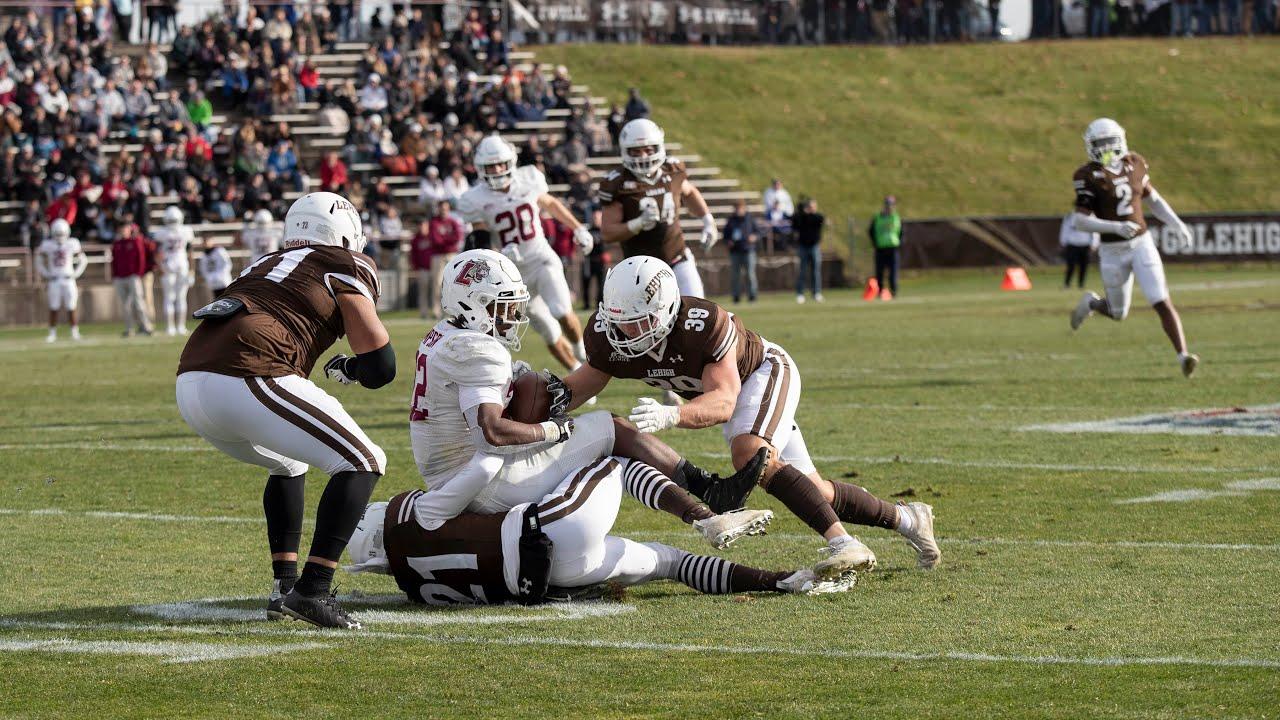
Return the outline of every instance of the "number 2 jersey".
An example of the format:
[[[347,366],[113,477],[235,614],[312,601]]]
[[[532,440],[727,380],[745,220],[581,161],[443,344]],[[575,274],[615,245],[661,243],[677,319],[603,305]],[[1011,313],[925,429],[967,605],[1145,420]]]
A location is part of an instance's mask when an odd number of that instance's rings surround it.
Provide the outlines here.
[[[670,159],[662,165],[655,183],[650,183],[637,177],[621,165],[610,171],[599,184],[598,196],[602,205],[607,206],[617,202],[622,204],[622,221],[626,222],[642,215],[642,204],[651,201],[656,203],[660,218],[656,225],[621,243],[624,257],[653,256],[673,265],[685,257],[686,245],[680,223],[682,199],[681,191],[688,174],[684,164],[677,159]]]
[[[539,217],[538,200],[549,191],[544,174],[533,166],[517,167],[513,175],[511,184],[505,192],[496,191],[483,182],[473,186],[458,199],[458,211],[467,223],[484,223],[497,249],[510,257],[524,275],[526,268],[541,261],[558,258],[545,237]]]
[[[736,364],[740,379],[745,380],[764,361],[764,343],[760,336],[746,328],[740,318],[712,302],[689,296],[682,296],[674,327],[664,341],[650,353],[633,359],[616,351],[610,344],[598,312],[591,317],[585,330],[585,344],[588,364],[612,377],[641,380],[653,387],[672,390],[688,400],[703,394],[702,375],[706,365],[719,361],[736,348]],[[660,349],[661,358],[653,357]]]
[[[245,308],[229,318],[204,320],[192,334],[182,354],[177,374],[192,371],[204,371],[236,377],[280,377],[290,375],[309,376],[317,360],[345,331],[337,297],[346,293],[358,293],[376,303],[380,293],[376,265],[369,257],[335,246],[308,246],[280,251],[264,256],[244,270],[219,298],[240,300]]]
[[[1119,171],[1115,172],[1099,163],[1091,162],[1080,167],[1073,176],[1076,197],[1075,206],[1078,211],[1091,213],[1099,219],[1119,222],[1132,221],[1140,226],[1139,235],[1148,231],[1144,215],[1142,199],[1150,194],[1151,190],[1147,163],[1141,155],[1131,152],[1122,159]],[[1121,242],[1128,239],[1116,234],[1101,234],[1101,242]]]

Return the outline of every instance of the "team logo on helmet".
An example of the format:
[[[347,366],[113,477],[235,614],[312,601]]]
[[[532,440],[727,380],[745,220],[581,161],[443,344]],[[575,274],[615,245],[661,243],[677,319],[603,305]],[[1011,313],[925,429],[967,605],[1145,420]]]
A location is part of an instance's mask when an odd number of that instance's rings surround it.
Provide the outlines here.
[[[490,272],[488,264],[484,262],[475,260],[469,260],[460,270],[455,280],[457,284],[469,286],[475,283],[483,282],[488,276]]]
[[[674,276],[670,270],[664,268],[654,275],[647,284],[645,290],[645,302],[652,301],[660,287],[663,279],[668,276]]]

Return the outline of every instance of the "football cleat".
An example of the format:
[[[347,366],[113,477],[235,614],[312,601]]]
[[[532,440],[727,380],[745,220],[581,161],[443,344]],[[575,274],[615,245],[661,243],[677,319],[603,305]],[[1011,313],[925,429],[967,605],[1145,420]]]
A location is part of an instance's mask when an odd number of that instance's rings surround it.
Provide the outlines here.
[[[288,619],[283,610],[283,601],[285,597],[292,589],[296,582],[296,578],[286,580],[274,579],[271,593],[270,593],[266,610],[266,618],[270,621],[278,621]]]
[[[715,549],[725,549],[744,536],[765,534],[766,529],[773,519],[772,510],[754,510],[743,508],[701,520],[694,521],[693,526]]]
[[[57,333],[56,329],[50,328],[46,337],[46,343],[52,343],[56,342],[57,338]]]
[[[919,502],[905,503],[899,502],[897,506],[899,512],[911,513],[913,520],[912,529],[908,532],[901,533],[917,552],[917,562],[919,569],[932,569],[941,563],[941,553],[935,538],[933,511],[930,505]]]
[[[856,571],[847,571],[830,580],[819,580],[812,568],[804,568],[776,583],[779,591],[792,594],[814,595],[843,592],[849,590],[856,584],[857,576]]]
[[[303,596],[295,590],[290,591],[282,600],[281,607],[283,613],[289,617],[323,628],[344,629],[362,629],[361,622],[340,606],[336,596],[336,592],[316,597]]]
[[[699,498],[717,515],[744,507],[746,500],[761,479],[768,463],[769,455],[768,448],[762,447],[743,468],[730,477],[722,478],[713,475],[711,482]]]
[[[71,332],[70,336],[73,341],[78,341],[82,340],[82,337],[78,328],[78,327],[73,326],[70,332]]]
[[[820,581],[835,581],[848,571],[862,572],[874,570],[877,561],[873,552],[856,537],[852,538],[838,549],[830,546],[819,551],[826,557],[813,566],[812,570],[816,578]]]
[[[1184,377],[1190,378],[1195,372],[1199,363],[1199,359],[1198,355],[1192,354],[1187,354],[1180,359],[1180,365]]]
[[[1070,323],[1072,331],[1078,329],[1083,322],[1094,312],[1092,308],[1092,302],[1101,299],[1096,293],[1089,291],[1083,295],[1072,313]]]

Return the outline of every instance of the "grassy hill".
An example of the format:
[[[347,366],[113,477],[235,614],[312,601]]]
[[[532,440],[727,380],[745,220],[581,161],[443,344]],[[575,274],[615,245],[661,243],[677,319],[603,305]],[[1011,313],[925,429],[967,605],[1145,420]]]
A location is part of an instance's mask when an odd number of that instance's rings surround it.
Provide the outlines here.
[[[1280,209],[1280,41],[1224,40],[1141,40],[892,48],[846,47],[800,48],[698,48],[566,45],[536,48],[541,61],[568,64],[576,79],[611,100],[624,100],[628,85],[640,86],[671,137],[756,189],[778,174],[795,193],[813,194],[830,216],[869,217],[885,193],[897,193],[905,215],[917,218],[966,214],[1054,214],[1067,210],[1072,199],[1070,175],[1084,159],[1081,134],[1089,120],[1105,114],[1127,126],[1131,146],[1151,160],[1153,180],[1178,211]]]

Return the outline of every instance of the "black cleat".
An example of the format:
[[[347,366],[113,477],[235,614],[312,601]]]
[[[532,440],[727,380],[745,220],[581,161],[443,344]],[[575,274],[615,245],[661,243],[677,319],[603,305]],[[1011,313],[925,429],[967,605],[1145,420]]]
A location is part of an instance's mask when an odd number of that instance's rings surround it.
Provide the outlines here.
[[[761,448],[743,468],[733,475],[726,478],[715,477],[701,498],[713,513],[721,514],[744,507],[746,500],[763,476],[769,457],[769,448]]]
[[[316,597],[302,596],[296,589],[289,592],[282,601],[281,608],[286,616],[312,624],[322,628],[347,629],[362,629],[361,623],[340,606],[336,597],[336,592]]]
[[[296,582],[296,578],[291,578],[287,579],[275,579],[273,582],[273,588],[270,594],[266,610],[266,618],[270,621],[278,621],[288,619],[283,610],[283,601],[285,597],[292,589]]]

